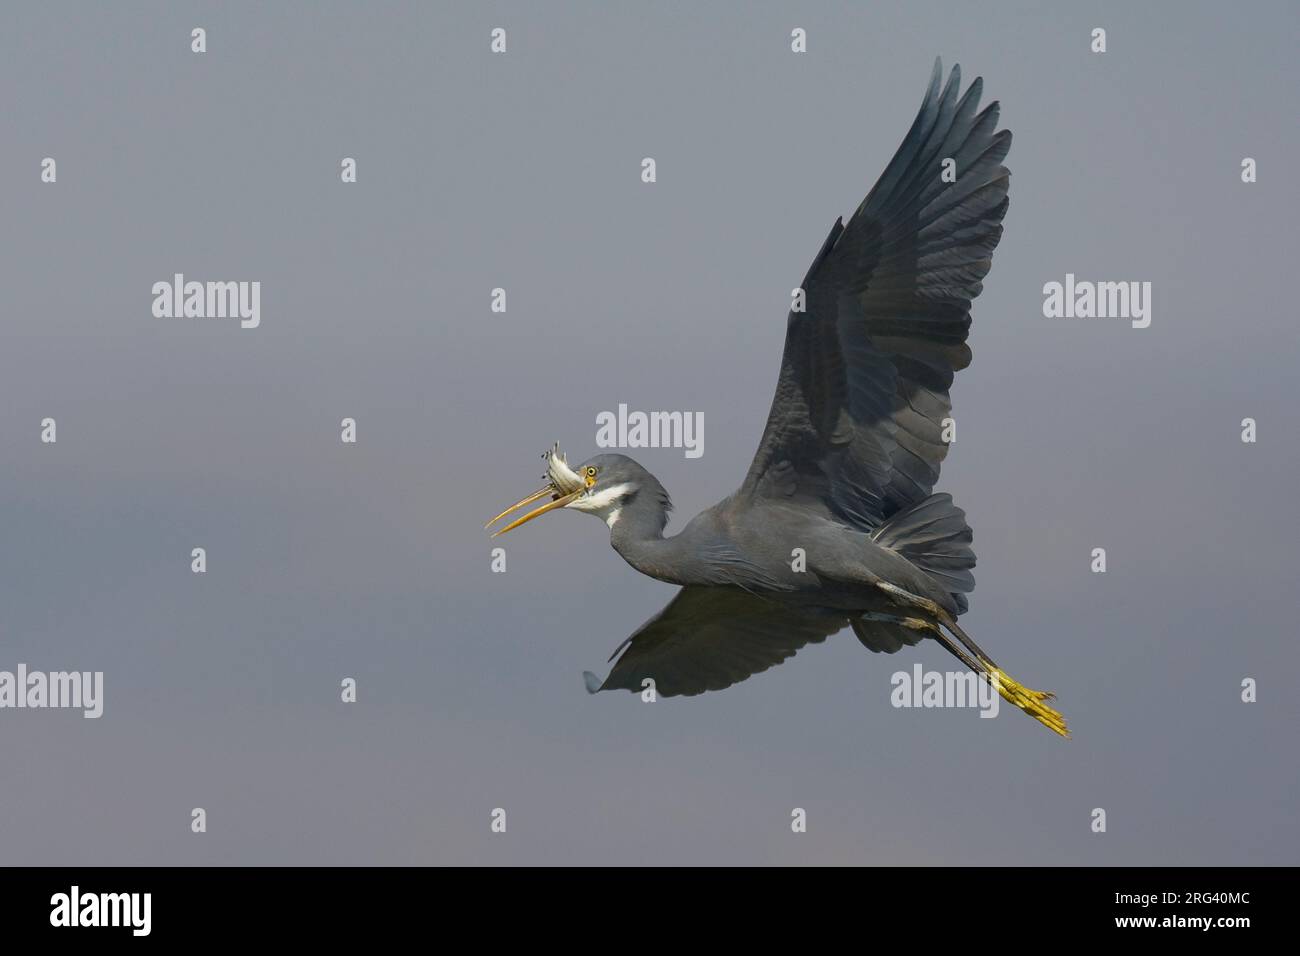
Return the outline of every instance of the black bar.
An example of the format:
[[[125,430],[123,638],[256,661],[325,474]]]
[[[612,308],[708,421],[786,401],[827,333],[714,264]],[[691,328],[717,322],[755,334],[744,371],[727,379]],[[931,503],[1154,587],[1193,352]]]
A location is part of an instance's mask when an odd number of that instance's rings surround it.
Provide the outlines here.
[[[444,940],[465,932],[496,943],[520,933],[522,939],[568,931],[579,946],[582,940],[671,941],[690,923],[708,936],[761,939],[778,924],[798,932],[815,924],[819,935],[841,926],[863,940],[911,936],[918,947],[943,939],[998,945],[994,937],[1026,947],[1080,937],[1185,942],[1199,937],[1230,945],[1255,931],[1282,933],[1288,924],[1282,913],[1297,878],[1292,868],[1096,868],[743,870],[632,868],[611,870],[560,869],[236,868],[0,868],[0,922],[7,942],[35,938],[91,943],[146,938],[169,942],[399,940],[419,931]],[[73,885],[77,887],[78,919],[119,916],[119,926],[54,926],[52,920],[70,922]],[[98,894],[149,894],[148,935],[143,935],[144,895],[128,910],[124,896],[105,899]]]

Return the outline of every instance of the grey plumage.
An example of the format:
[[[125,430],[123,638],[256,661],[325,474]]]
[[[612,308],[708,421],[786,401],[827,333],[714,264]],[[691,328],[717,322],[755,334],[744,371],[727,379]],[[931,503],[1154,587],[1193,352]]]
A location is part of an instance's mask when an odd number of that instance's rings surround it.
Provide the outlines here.
[[[674,600],[621,645],[614,668],[602,683],[587,674],[589,690],[640,689],[648,677],[663,697],[720,689],[783,661],[809,642],[819,642],[848,625],[872,651],[892,652],[929,636],[998,685],[1002,695],[1061,734],[1065,723],[1041,702],[1050,697],[1012,682],[955,623],[974,585],[972,535],[964,514],[947,494],[932,493],[948,448],[943,434],[955,372],[969,365],[970,305],[982,288],[1007,208],[1009,131],[997,131],[998,104],[979,110],[980,78],[959,96],[960,69],[955,66],[945,84],[938,60],[917,118],[879,180],[846,223],[837,219],[804,279],[805,311],[791,311],[775,394],[758,450],[740,488],[667,539],[662,535],[671,505],[660,482],[623,454],[599,455],[572,471],[551,452],[548,466],[550,503],[508,527],[557,507],[593,512],[609,524],[611,544],[635,569],[683,588]],[[943,173],[952,159],[955,180]]]

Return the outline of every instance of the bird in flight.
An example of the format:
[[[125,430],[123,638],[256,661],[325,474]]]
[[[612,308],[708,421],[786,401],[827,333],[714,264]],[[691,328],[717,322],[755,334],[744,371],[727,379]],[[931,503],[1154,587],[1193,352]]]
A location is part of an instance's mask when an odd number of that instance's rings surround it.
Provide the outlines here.
[[[801,648],[849,627],[867,650],[891,653],[930,637],[997,689],[1001,697],[1064,737],[1069,735],[1063,716],[1047,703],[1054,695],[1026,688],[1003,671],[956,623],[974,586],[972,531],[949,494],[932,492],[948,449],[944,434],[954,373],[970,364],[970,306],[989,270],[1008,204],[1010,131],[998,130],[999,104],[979,109],[981,78],[960,93],[960,66],[945,81],[938,60],[916,120],[882,175],[847,223],[837,219],[801,285],[804,308],[791,310],[776,390],[759,447],[739,490],[692,519],[676,536],[663,536],[672,503],[660,482],[637,462],[621,454],[601,454],[572,469],[556,446],[547,453],[546,485],[491,520],[487,527],[529,505],[545,502],[497,530],[500,535],[558,508],[594,514],[608,525],[611,545],[635,570],[682,588],[663,610],[624,641],[605,680],[586,673],[587,690],[641,690],[647,677],[664,697],[725,688],[784,661]]]

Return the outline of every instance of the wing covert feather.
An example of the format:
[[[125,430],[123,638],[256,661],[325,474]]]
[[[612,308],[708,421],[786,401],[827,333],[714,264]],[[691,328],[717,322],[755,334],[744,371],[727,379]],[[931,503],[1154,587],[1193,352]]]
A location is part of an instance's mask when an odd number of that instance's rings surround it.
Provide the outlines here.
[[[1010,131],[997,131],[998,103],[978,109],[983,83],[977,78],[960,97],[960,68],[955,66],[945,84],[938,60],[916,120],[884,172],[847,223],[836,221],[804,280],[806,312],[790,314],[780,374],[765,431],[741,492],[760,495],[813,494],[847,522],[868,530],[931,494],[947,449],[942,424],[951,414],[949,391],[955,372],[969,365],[970,306],[990,268],[1008,204],[1009,171],[1002,165],[1011,143]],[[948,158],[956,165],[954,182],[942,176]]]

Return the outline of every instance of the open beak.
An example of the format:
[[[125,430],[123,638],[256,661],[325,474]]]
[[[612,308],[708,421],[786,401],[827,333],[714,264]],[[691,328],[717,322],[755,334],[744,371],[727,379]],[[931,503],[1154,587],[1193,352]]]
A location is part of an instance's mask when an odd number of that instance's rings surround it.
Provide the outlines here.
[[[569,494],[561,495],[552,485],[548,485],[518,502],[493,518],[485,525],[485,529],[518,510],[548,496],[552,496],[552,500],[520,517],[493,533],[492,537],[496,537],[514,529],[548,512],[565,506],[581,495],[585,489],[581,488]]]
[[[485,529],[522,508],[549,496],[553,499],[496,531],[492,537],[501,535],[548,512],[565,506],[579,497],[593,483],[592,479],[582,480],[568,465],[557,444],[541,456],[547,461],[546,486],[521,500],[493,518],[485,525]]]

